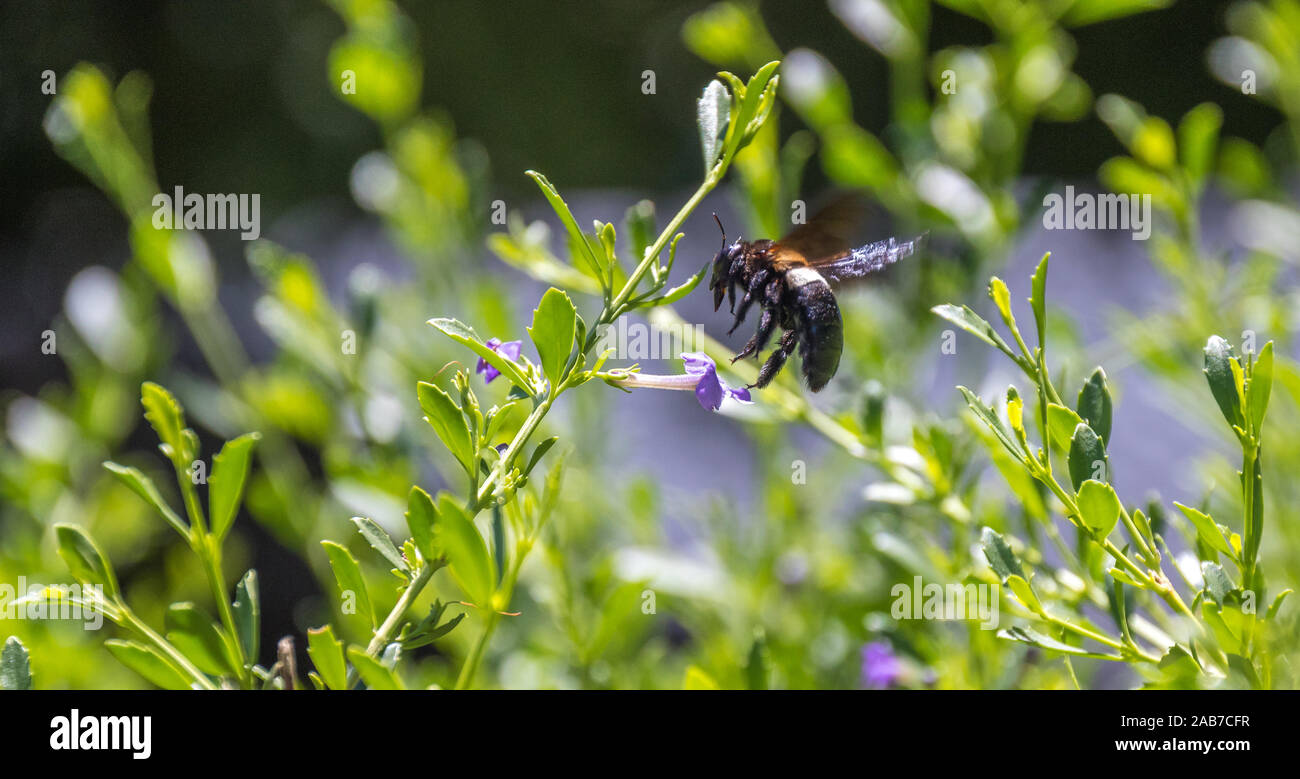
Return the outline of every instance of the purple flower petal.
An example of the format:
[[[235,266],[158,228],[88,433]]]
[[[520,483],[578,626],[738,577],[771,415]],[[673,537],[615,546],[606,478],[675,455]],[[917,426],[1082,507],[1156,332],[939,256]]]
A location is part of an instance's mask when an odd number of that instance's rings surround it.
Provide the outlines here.
[[[494,337],[488,340],[485,345],[490,349],[509,358],[513,361],[518,359],[521,352],[522,341],[514,341],[502,343],[499,339]],[[490,364],[484,358],[480,357],[477,362],[476,371],[484,377],[485,383],[490,383],[500,375],[500,371]]]
[[[717,411],[725,398],[730,397],[742,403],[752,402],[748,389],[731,387],[717,375],[716,364],[707,354],[701,352],[681,353],[687,374],[700,376],[695,392],[697,399],[702,407],[711,411]]]
[[[522,340],[513,341],[502,343],[495,351],[507,357],[513,361],[517,361],[521,355]]]
[[[902,675],[902,665],[887,642],[870,642],[862,647],[861,659],[861,682],[863,686],[876,689],[883,689],[893,685]]]
[[[696,387],[695,394],[698,401],[703,408],[710,411],[716,411],[720,408],[724,395],[724,388],[716,375],[716,371],[711,369],[709,373],[705,374],[700,380]]]
[[[700,352],[693,352],[691,353],[681,353],[680,358],[684,361],[686,373],[693,375],[703,375],[709,371],[716,371],[716,366],[714,362],[707,354]]]

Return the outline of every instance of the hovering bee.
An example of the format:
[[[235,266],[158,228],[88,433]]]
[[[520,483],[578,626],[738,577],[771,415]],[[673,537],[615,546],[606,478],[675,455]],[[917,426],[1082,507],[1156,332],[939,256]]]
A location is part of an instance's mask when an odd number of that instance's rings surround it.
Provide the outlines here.
[[[724,228],[715,213],[714,217],[723,233],[722,248],[714,260],[710,286],[717,312],[725,295],[736,318],[728,336],[742,323],[752,303],[758,302],[762,312],[757,331],[732,362],[757,354],[764,348],[778,325],[784,330],[777,347],[762,366],[753,388],[763,388],[779,373],[790,354],[799,347],[803,377],[811,392],[820,391],[837,372],[843,345],[843,325],[837,302],[828,282],[840,282],[863,277],[916,253],[926,239],[924,235],[899,244],[894,237],[849,250],[847,236],[861,209],[856,201],[843,199],[832,204],[776,242],[766,239],[748,242],[738,239],[728,246]],[[737,285],[744,291],[738,310],[734,304]]]

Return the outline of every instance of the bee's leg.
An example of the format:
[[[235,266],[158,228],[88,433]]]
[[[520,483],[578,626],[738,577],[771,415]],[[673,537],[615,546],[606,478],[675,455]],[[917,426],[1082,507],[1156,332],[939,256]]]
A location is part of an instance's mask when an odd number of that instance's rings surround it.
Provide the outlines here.
[[[762,313],[759,326],[757,332],[747,343],[742,351],[732,358],[732,363],[748,357],[763,349],[770,338],[776,324],[776,317],[772,309],[764,309]]]
[[[760,269],[751,279],[746,292],[741,301],[739,310],[735,312],[735,320],[727,335],[731,335],[743,321],[749,308],[755,300],[760,289],[767,280],[768,271]]]
[[[764,388],[779,373],[790,353],[794,351],[798,340],[798,333],[794,330],[788,330],[783,335],[776,350],[771,354],[760,370],[757,380],[754,384],[747,385],[747,388]]]
[[[729,269],[727,276],[727,296],[729,304],[729,309],[734,315],[735,309],[735,289],[740,280],[744,269],[745,261],[743,256],[738,256],[733,261]]]
[[[781,277],[776,276],[771,279],[764,291],[764,298],[769,307],[776,307],[780,306],[784,284]]]

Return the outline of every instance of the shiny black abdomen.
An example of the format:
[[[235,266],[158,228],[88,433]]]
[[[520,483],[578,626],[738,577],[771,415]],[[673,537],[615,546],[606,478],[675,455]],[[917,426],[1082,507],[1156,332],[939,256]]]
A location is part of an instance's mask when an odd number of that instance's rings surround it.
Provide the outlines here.
[[[796,329],[799,333],[800,353],[803,376],[810,389],[815,392],[823,388],[837,371],[843,346],[843,323],[834,294],[827,283],[820,278],[800,284],[789,289],[789,293],[792,298],[790,308],[794,314]]]

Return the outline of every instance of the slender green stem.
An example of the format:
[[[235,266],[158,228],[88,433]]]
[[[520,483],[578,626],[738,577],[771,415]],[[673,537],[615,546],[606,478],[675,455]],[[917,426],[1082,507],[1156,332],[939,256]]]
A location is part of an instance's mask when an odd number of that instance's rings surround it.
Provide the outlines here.
[[[221,569],[220,551],[212,535],[206,534],[196,540],[197,547],[195,551],[199,556],[203,564],[205,573],[217,604],[219,615],[228,636],[237,661],[237,673],[241,686],[246,686],[251,683],[251,675],[248,669],[249,659],[244,655],[244,650],[234,618],[232,606],[225,590],[224,579]]]
[[[225,590],[224,578],[221,571],[220,550],[215,538],[207,529],[206,519],[194,485],[183,469],[177,468],[177,476],[191,524],[190,535],[190,547],[199,559],[214,598],[222,624],[225,629],[236,658],[236,674],[241,687],[247,687],[251,682],[248,663],[234,618],[232,608]]]
[[[135,615],[125,604],[120,604],[121,621],[128,627],[156,648],[173,668],[191,677],[204,689],[215,690],[219,688],[182,653]]]
[[[1243,469],[1242,474],[1244,517],[1243,528],[1246,541],[1245,549],[1257,549],[1257,540],[1253,538],[1254,532],[1253,528],[1255,485],[1254,472],[1257,448],[1253,436],[1247,435],[1247,440],[1243,442]],[[1253,555],[1242,554],[1243,585],[1249,589],[1254,589],[1254,572],[1256,561]]]
[[[500,618],[499,614],[493,610],[489,616],[487,622],[475,643],[471,652],[462,667],[455,684],[455,689],[460,690],[468,689],[471,683],[484,654],[491,637]]]
[[[685,220],[699,204],[717,185],[725,172],[726,164],[720,164],[714,168],[687,202],[676,214],[649,249],[620,291],[615,295],[606,312],[614,312],[614,319],[621,313],[621,309],[631,296],[641,279],[654,262],[658,262],[659,256]],[[603,322],[609,323],[612,319]]]
[[[427,560],[420,568],[393,608],[380,626],[375,632],[365,651],[368,656],[375,657],[386,647],[398,630],[405,614],[432,578],[433,573],[441,566]],[[354,666],[348,671],[347,688],[354,686],[359,678]]]
[[[468,689],[485,654],[487,646],[502,615],[494,609],[489,616],[488,621],[467,658],[458,676],[455,689]],[[503,603],[508,604],[513,592],[523,562],[534,545],[534,537],[530,536],[517,544],[511,569],[501,583],[499,590]]]
[[[535,407],[512,440],[496,465],[479,486],[473,503],[469,506],[471,518],[475,516],[489,504],[492,498],[495,484],[502,474],[508,473],[521,450],[549,411],[556,396],[564,389],[562,384],[560,388],[554,388],[549,396]]]

